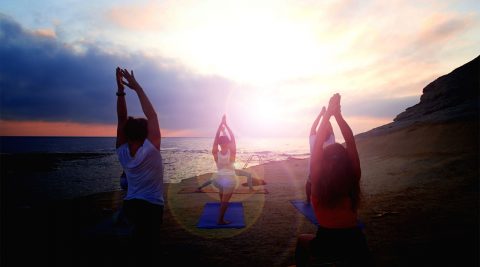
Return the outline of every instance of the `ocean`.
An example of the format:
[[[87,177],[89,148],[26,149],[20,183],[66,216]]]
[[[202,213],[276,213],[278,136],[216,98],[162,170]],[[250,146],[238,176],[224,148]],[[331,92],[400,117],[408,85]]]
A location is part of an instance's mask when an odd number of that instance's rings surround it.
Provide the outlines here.
[[[37,199],[41,198],[54,199],[68,199],[92,194],[120,189],[119,178],[122,170],[115,153],[115,137],[0,137],[0,151],[2,158],[0,162],[2,185],[11,191],[8,195],[22,196],[17,198]],[[164,181],[168,183],[177,183],[184,179],[210,172],[215,172],[216,168],[211,152],[213,142],[213,138],[181,138],[168,137],[162,138],[161,149],[164,167]],[[237,155],[236,168],[243,168],[273,161],[285,160],[291,158],[309,158],[308,138],[292,138],[254,139],[244,138],[237,141]]]

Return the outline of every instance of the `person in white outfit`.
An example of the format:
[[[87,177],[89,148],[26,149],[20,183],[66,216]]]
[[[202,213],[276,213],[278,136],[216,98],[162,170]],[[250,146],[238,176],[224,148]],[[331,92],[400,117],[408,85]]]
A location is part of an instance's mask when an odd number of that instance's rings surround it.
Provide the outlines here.
[[[222,225],[231,223],[223,218],[228,207],[228,203],[237,184],[235,173],[234,163],[236,158],[236,144],[234,135],[230,128],[226,122],[226,116],[224,115],[216,133],[212,150],[212,154],[217,166],[217,172],[216,176],[213,180],[213,185],[219,189],[220,204],[220,211],[217,223]],[[220,135],[224,128],[228,131],[229,137],[225,135]]]
[[[249,188],[249,189],[252,193],[254,191],[253,184],[253,178],[252,174],[242,169],[235,169],[235,174],[237,177],[240,176],[245,176],[247,179],[247,184]],[[196,192],[202,192],[202,189],[207,186],[213,183],[216,177],[216,174],[213,174],[210,179],[205,182],[196,188]],[[222,131],[221,129],[222,134],[220,137],[221,140],[225,136],[227,136],[227,134],[225,131],[225,127],[222,127]]]
[[[129,72],[125,69],[116,68],[117,88],[117,111],[118,123],[117,128],[116,151],[127,180],[127,193],[124,199],[123,209],[128,221],[133,227],[131,261],[139,266],[149,266],[153,264],[153,253],[160,240],[160,229],[163,219],[164,200],[163,193],[163,166],[160,151],[161,136],[158,118],[156,112],[144,91],[134,77],[133,71]],[[134,118],[128,116],[125,95],[124,85],[130,88],[137,95],[146,118]]]

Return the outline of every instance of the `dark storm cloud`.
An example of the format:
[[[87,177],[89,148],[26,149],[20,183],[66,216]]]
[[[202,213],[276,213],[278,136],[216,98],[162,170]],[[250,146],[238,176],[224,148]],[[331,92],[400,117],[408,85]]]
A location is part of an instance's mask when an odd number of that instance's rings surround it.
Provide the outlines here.
[[[387,98],[375,98],[356,100],[348,100],[342,103],[342,112],[346,115],[363,116],[367,117],[388,118],[393,118],[397,115],[402,112],[407,108],[416,104],[419,102],[420,98],[419,96],[407,96],[409,97]]]
[[[66,121],[90,123],[115,123],[116,87],[114,73],[116,65],[134,69],[136,77],[146,91],[160,116],[162,126],[173,129],[196,128],[209,121],[215,121],[219,118],[208,119],[210,114],[222,114],[222,106],[216,104],[226,100],[233,85],[227,80],[213,76],[199,76],[179,67],[160,67],[164,65],[176,66],[171,61],[134,54],[125,55],[106,53],[93,44],[82,46],[83,52],[79,52],[55,38],[36,34],[25,29],[10,17],[0,14],[0,118],[8,120],[29,120]],[[138,101],[131,90],[127,90],[127,101],[130,114],[142,115]]]

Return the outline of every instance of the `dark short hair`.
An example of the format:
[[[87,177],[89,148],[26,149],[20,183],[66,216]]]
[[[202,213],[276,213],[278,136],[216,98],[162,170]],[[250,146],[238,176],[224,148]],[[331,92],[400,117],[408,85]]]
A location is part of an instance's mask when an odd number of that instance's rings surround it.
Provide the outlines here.
[[[144,118],[138,118],[128,117],[127,121],[124,128],[124,132],[127,140],[130,141],[144,141],[147,137],[148,131],[148,127],[147,120]]]
[[[219,137],[218,141],[219,145],[226,144],[230,143],[230,139],[226,136],[219,136]]]

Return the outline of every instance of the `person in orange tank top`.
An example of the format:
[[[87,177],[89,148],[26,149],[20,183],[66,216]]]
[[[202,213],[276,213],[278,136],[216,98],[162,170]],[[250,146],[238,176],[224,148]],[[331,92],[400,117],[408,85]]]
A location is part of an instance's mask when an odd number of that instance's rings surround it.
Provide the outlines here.
[[[334,94],[330,99],[328,107],[323,117],[318,131],[316,140],[325,140],[328,133],[329,120],[333,115],[345,140],[346,147],[336,142],[323,148],[323,142],[315,142],[311,157],[310,171],[311,181],[311,202],[319,225],[316,235],[304,234],[298,238],[295,256],[297,266],[306,266],[311,257],[328,259],[340,260],[350,266],[371,266],[370,255],[364,234],[357,225],[357,211],[360,201],[360,183],[361,172],[359,158],[352,130],[342,116],[340,102],[340,94]]]

